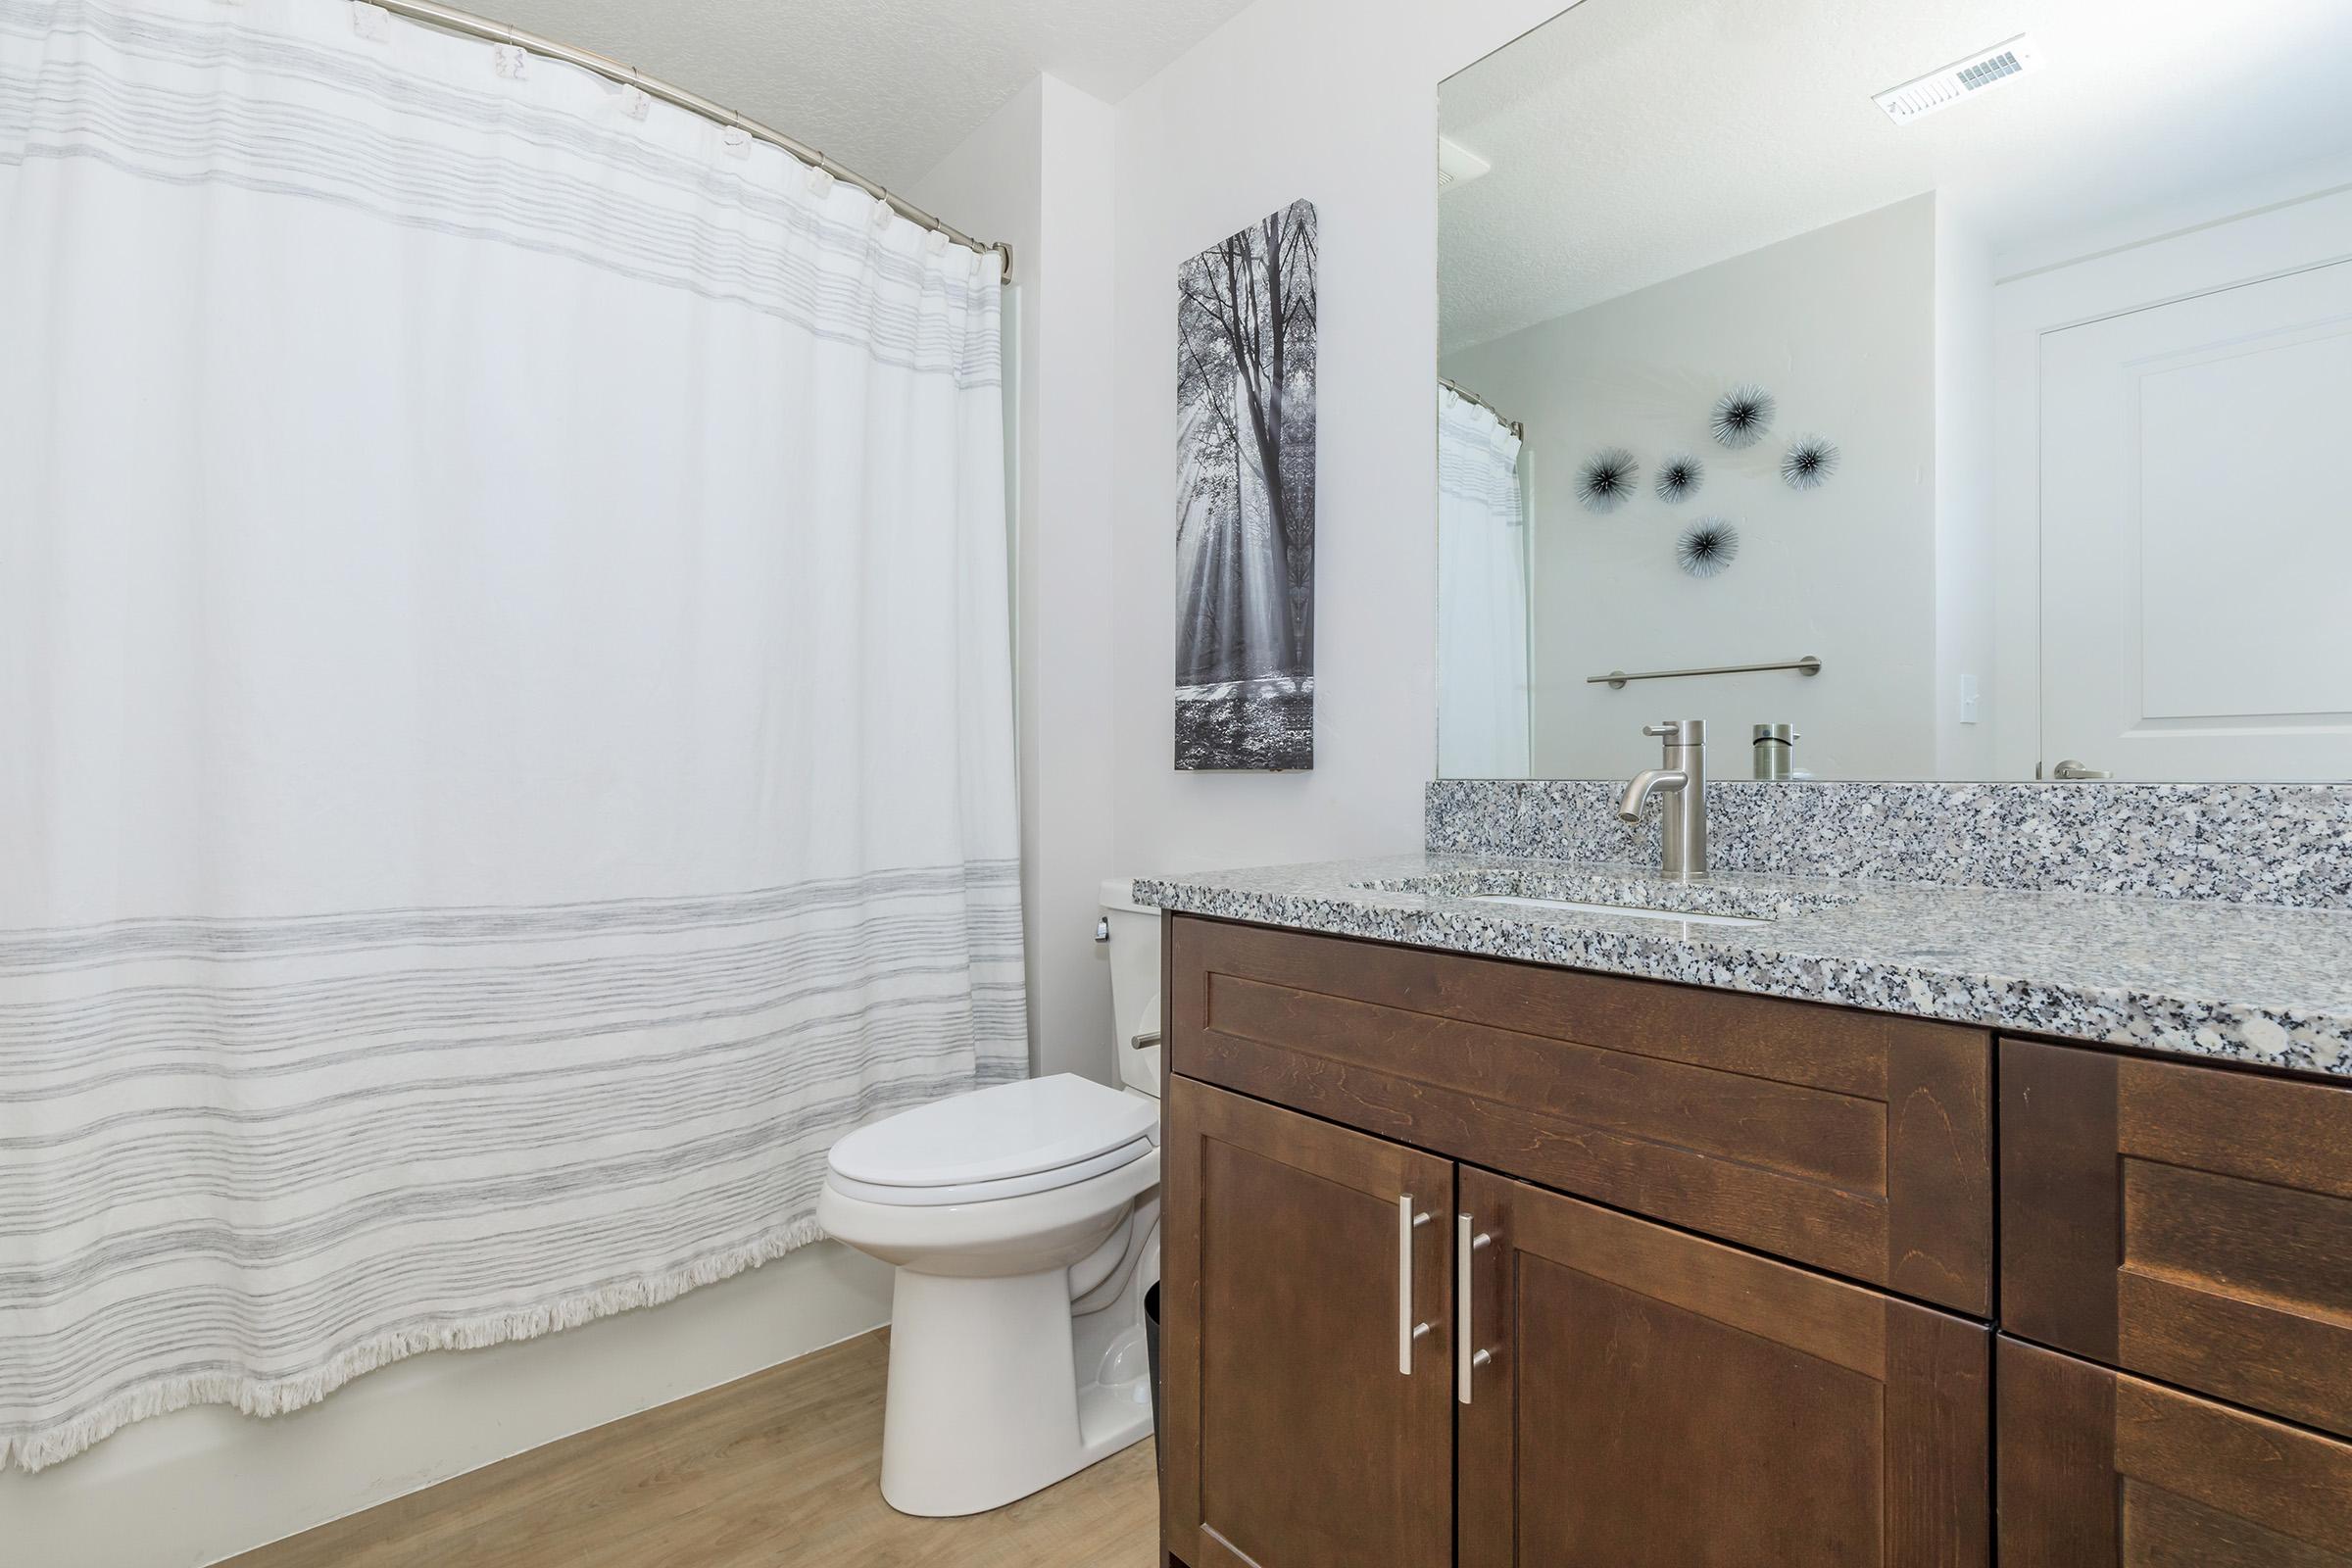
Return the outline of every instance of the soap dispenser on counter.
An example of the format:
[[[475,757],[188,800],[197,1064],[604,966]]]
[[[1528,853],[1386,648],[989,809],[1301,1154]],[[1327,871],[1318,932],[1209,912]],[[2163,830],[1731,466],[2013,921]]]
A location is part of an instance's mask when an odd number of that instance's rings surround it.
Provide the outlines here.
[[[1793,742],[1801,738],[1788,722],[1753,724],[1751,746],[1754,779],[1760,781],[1786,781],[1793,777]]]

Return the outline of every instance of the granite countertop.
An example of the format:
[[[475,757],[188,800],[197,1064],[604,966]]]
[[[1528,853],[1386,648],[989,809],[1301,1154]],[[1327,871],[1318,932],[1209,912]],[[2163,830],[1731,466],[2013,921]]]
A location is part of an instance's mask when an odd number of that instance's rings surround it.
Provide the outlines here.
[[[1944,887],[1731,872],[1704,884],[1666,884],[1642,867],[1429,853],[1136,880],[1138,903],[1192,913],[2257,1064],[2352,1079],[2352,911],[2160,900],[2066,892]],[[1642,905],[1765,922],[1704,923],[1478,901],[1481,894]]]

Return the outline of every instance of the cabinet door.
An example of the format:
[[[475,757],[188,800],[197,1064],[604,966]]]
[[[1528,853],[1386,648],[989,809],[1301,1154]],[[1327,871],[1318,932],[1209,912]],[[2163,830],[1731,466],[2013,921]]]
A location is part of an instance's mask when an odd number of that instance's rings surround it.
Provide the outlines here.
[[[2002,1337],[1997,1356],[1999,1546],[2003,1568],[2352,1568],[2352,1445]]]
[[[1451,1257],[1453,1168],[1448,1161],[1180,1078],[1168,1081],[1162,1287],[1166,1547],[1192,1568],[1438,1568],[1452,1562]]]
[[[1956,1317],[1467,1167],[1458,1180],[1470,1231],[1468,1285],[1471,1363],[1460,1415],[1458,1559],[1463,1568],[1750,1568],[1760,1565],[1978,1568],[1989,1561],[1988,1330]]]

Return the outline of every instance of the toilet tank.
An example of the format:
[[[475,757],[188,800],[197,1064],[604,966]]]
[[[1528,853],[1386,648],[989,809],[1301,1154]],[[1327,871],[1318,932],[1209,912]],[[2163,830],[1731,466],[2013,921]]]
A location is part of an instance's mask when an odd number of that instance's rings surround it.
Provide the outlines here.
[[[1159,1092],[1160,1060],[1160,910],[1134,903],[1130,879],[1114,878],[1102,883],[1101,905],[1108,935],[1107,947],[1113,1012],[1112,1042],[1117,1083],[1157,1099]]]

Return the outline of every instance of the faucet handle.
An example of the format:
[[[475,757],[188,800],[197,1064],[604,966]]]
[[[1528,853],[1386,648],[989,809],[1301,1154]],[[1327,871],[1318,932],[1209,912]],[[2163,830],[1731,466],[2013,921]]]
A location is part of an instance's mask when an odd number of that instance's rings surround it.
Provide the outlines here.
[[[1655,725],[1645,725],[1641,732],[1646,737],[1663,739],[1674,745],[1690,746],[1704,744],[1704,719],[1667,719]]]

